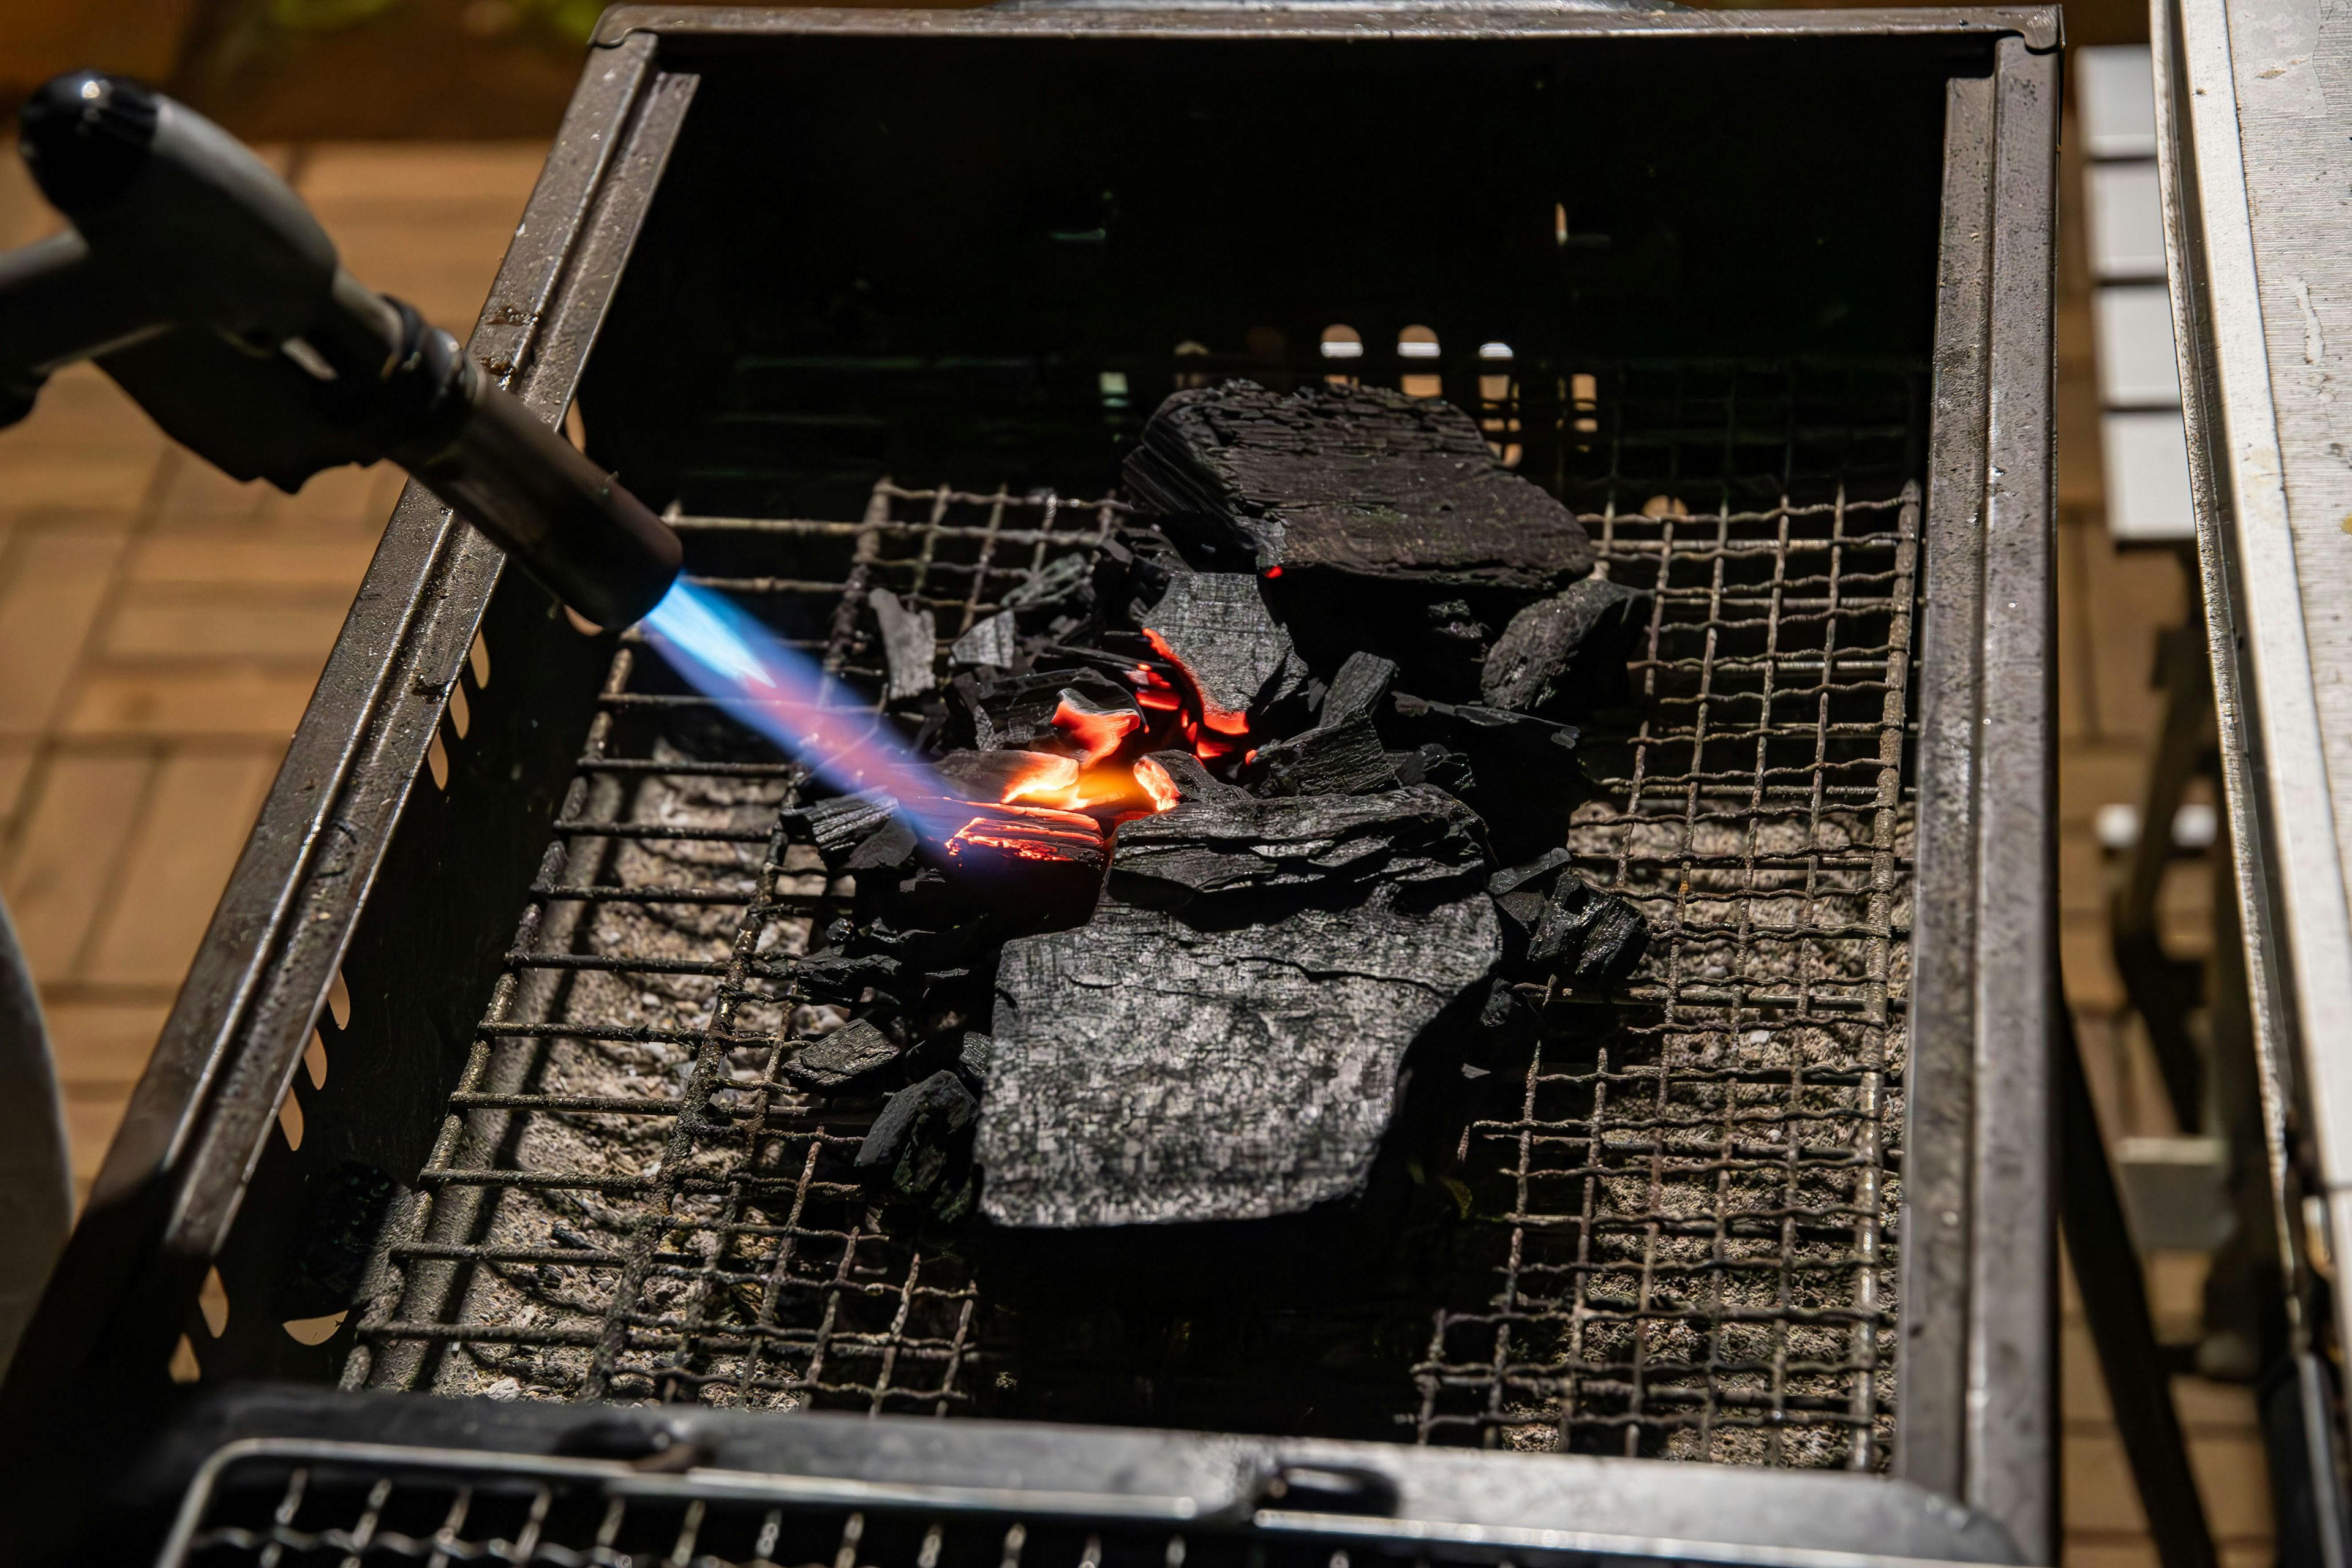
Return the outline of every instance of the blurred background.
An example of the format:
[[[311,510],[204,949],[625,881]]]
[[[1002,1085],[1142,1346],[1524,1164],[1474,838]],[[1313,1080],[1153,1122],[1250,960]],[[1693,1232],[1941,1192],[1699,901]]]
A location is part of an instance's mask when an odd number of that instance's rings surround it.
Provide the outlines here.
[[[0,435],[0,882],[36,969],[67,1084],[77,1180],[86,1191],[371,555],[400,480],[384,469],[322,474],[296,497],[230,482],[170,445],[102,376],[85,368],[56,379],[31,420]],[[2123,0],[2070,4],[2058,323],[2062,886],[2067,982],[2111,1150],[2124,1177],[2208,1512],[2230,1568],[2268,1563],[2272,1526],[2242,1309],[2234,1301],[2224,1104],[2184,1126],[2171,1108],[2148,1016],[2174,1047],[2208,1054],[2237,1038],[2227,982],[2212,978],[2216,821],[2201,649],[2156,198],[2144,7]],[[599,0],[9,0],[0,6],[0,109],[58,70],[92,65],[158,83],[264,149],[315,208],[354,273],[464,337],[497,268],[585,57]],[[2066,1563],[2073,1568],[2121,1568],[2155,1562],[2077,1306],[2069,1295],[2064,1367]],[[0,157],[0,247],[33,239],[55,223],[11,153]]]

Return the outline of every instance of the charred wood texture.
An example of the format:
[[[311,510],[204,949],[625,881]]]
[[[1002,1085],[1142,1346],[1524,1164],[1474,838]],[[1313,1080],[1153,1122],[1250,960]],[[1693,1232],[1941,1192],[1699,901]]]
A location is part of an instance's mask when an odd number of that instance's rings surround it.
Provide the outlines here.
[[[1119,830],[1110,884],[1113,895],[1132,903],[1174,908],[1202,898],[1314,889],[1329,897],[1351,886],[1421,884],[1426,893],[1484,873],[1488,863],[1484,826],[1469,808],[1442,790],[1423,784],[1367,795],[1329,795],[1264,799],[1247,796],[1187,802],[1170,811],[1126,823]]]
[[[1516,614],[1489,650],[1480,681],[1486,706],[1567,719],[1624,703],[1630,695],[1627,662],[1642,627],[1641,611],[1648,596],[1601,578],[1581,580],[1563,592]]]
[[[1367,713],[1356,710],[1336,722],[1325,724],[1258,750],[1255,764],[1263,771],[1263,791],[1268,795],[1300,795],[1367,793],[1397,788],[1402,781],[1383,751],[1380,736]]]
[[[1101,671],[1087,668],[1037,671],[987,680],[968,673],[958,677],[951,686],[950,733],[974,751],[1028,750],[1058,738],[1055,719],[1066,690],[1075,691],[1097,705],[1133,704],[1129,689]]]
[[[971,1209],[976,1185],[971,1168],[973,1130],[979,1112],[978,1101],[955,1071],[942,1069],[891,1095],[859,1149],[854,1165],[869,1188],[886,1199],[927,1205],[941,1221],[952,1224]]]
[[[781,1065],[781,1072],[795,1085],[813,1092],[836,1096],[876,1084],[898,1063],[901,1048],[870,1021],[859,1018],[808,1044]]]
[[[1171,534],[1234,566],[1538,593],[1552,593],[1590,571],[1594,554],[1582,527],[1557,500],[1497,462],[1472,418],[1446,403],[1372,388],[1316,387],[1285,397],[1244,380],[1177,394],[1157,410],[1124,469],[1130,489],[1145,511],[1160,515]]]
[[[1242,735],[1270,708],[1304,689],[1307,671],[1294,651],[1289,636],[1269,613],[1255,578],[1244,574],[1200,573],[1177,575],[1144,619],[1145,633],[1154,647],[1175,666],[1199,702],[1204,724],[1226,735]]]
[[[984,1213],[999,1225],[1019,1227],[1081,1227],[1257,1219],[1291,1214],[1361,1193],[1398,1107],[1401,1073],[1416,1041],[1482,985],[1500,953],[1499,921],[1486,894],[1476,890],[1419,913],[1377,899],[1343,910],[1305,909],[1267,923],[1205,930],[1171,912],[1107,902],[1086,927],[1007,942],[998,970],[994,1058],[978,1139]]]
[[[887,700],[896,702],[932,690],[935,684],[936,627],[931,612],[906,605],[888,589],[876,589],[867,596],[880,628],[888,677]]]

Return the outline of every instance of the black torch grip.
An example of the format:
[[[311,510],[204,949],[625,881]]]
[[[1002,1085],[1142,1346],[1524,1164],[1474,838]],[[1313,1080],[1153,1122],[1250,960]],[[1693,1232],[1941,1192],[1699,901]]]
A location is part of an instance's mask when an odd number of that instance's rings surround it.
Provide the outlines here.
[[[617,629],[639,620],[665,596],[682,566],[679,537],[646,506],[509,394],[468,364],[467,409],[450,446],[409,466],[415,474],[573,609],[604,628]]]

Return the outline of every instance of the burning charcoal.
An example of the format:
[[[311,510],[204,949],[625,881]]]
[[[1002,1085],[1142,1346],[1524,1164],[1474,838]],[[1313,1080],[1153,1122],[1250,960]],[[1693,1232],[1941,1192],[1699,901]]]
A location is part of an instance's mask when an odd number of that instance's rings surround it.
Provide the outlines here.
[[[1589,572],[1594,554],[1581,526],[1557,500],[1497,462],[1474,420],[1452,405],[1381,389],[1315,386],[1286,398],[1244,380],[1177,394],[1157,410],[1124,469],[1129,489],[1145,511],[1161,515],[1181,542],[1215,556],[1226,568],[1408,581],[1550,593]]]
[[[1330,726],[1355,713],[1373,714],[1387,697],[1398,668],[1392,660],[1360,650],[1349,655],[1332,681],[1318,711],[1318,723]]]
[[[979,1112],[978,1102],[955,1072],[944,1069],[891,1095],[856,1155],[855,1166],[867,1181],[890,1196],[907,1202],[930,1202],[940,1218],[951,1223],[969,1211],[973,1190],[971,1173],[972,1128]]]
[[[1017,750],[982,752],[961,750],[948,752],[934,763],[935,771],[966,798],[979,802],[1001,802],[1013,790],[1042,774],[1072,769],[1072,759],[1053,753]]]
[[[804,1046],[793,1058],[782,1063],[780,1070],[797,1086],[813,1093],[841,1095],[867,1086],[898,1060],[901,1049],[868,1020],[857,1019]]]
[[[875,589],[867,595],[880,626],[889,678],[886,700],[895,702],[929,691],[935,686],[936,626],[931,612],[906,606],[889,589]]]
[[[1592,889],[1573,874],[1561,876],[1528,942],[1528,961],[1556,973],[1580,990],[1612,986],[1627,977],[1644,954],[1651,931],[1639,911],[1624,900]]]
[[[1006,943],[997,973],[996,1051],[975,1154],[985,1174],[981,1206],[999,1226],[1065,1228],[1267,1218],[1362,1193],[1398,1109],[1403,1064],[1419,1038],[1450,1037],[1444,1020],[1471,1002],[1499,955],[1498,926],[1489,900],[1478,890],[1416,914],[1376,900],[1346,910],[1304,909],[1271,923],[1203,931],[1171,912],[1106,903],[1087,926]]]
[[[798,820],[829,868],[839,869],[839,863],[850,851],[889,823],[897,808],[896,799],[877,790],[856,795],[833,797],[784,812],[787,820]]]
[[[1145,618],[1145,635],[1160,653],[1174,664],[1200,703],[1203,727],[1232,738],[1247,734],[1253,717],[1303,689],[1307,675],[1286,633],[1267,610],[1255,578],[1241,574],[1199,574],[1178,575]]]
[[[1330,890],[1353,883],[1423,884],[1433,889],[1485,870],[1487,861],[1483,823],[1465,805],[1444,792],[1423,784],[1367,795],[1315,795],[1192,802],[1120,826],[1110,882],[1114,895],[1138,904],[1177,907],[1201,896],[1288,888]]]
[[[1622,704],[1630,697],[1626,664],[1642,626],[1635,612],[1647,595],[1604,579],[1587,578],[1560,594],[1518,611],[1489,650],[1480,680],[1486,704],[1500,710],[1569,716]]]
[[[1081,766],[1091,766],[1116,752],[1129,736],[1144,729],[1145,721],[1131,695],[1124,693],[1117,700],[1102,700],[1076,688],[1063,689],[1053,720],[1056,732],[1076,751]]]
[[[1015,616],[1009,609],[978,623],[956,640],[950,649],[950,660],[957,665],[1010,668],[1019,652],[1019,637]]]
[[[1166,799],[1177,802],[1218,801],[1247,798],[1246,791],[1212,776],[1195,753],[1188,752],[1161,752],[1150,754],[1138,763],[1138,778],[1147,780],[1147,787],[1164,786]]]
[[[1401,781],[1381,746],[1381,740],[1369,716],[1359,710],[1334,723],[1328,723],[1258,750],[1255,763],[1265,770],[1264,791],[1268,795],[1298,795],[1359,794],[1398,788]]]
[[[960,700],[961,727],[968,731],[972,749],[982,751],[1033,748],[1058,738],[1054,721],[1066,691],[1076,691],[1097,705],[1133,700],[1127,688],[1107,675],[1093,669],[1038,671],[987,682],[961,676],[952,688]]]

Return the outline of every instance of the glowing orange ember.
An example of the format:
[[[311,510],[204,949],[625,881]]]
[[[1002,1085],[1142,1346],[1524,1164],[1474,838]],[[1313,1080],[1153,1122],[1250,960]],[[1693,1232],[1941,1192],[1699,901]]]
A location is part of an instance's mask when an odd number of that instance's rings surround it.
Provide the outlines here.
[[[1064,738],[1081,748],[1080,765],[1089,767],[1113,754],[1129,736],[1143,728],[1142,715],[1131,709],[1100,712],[1085,710],[1074,706],[1066,696],[1059,702],[1052,721],[1055,729]]]
[[[1202,722],[1205,728],[1230,736],[1245,736],[1248,731],[1248,715],[1218,709],[1209,704],[1203,695],[1202,699]],[[1147,627],[1143,634],[1160,654],[1182,670],[1184,667],[1159,633]],[[1203,756],[1222,754],[1203,752]]]
[[[1134,778],[1150,798],[1155,812],[1163,812],[1173,809],[1180,802],[1180,795],[1174,781],[1160,763],[1147,756],[1136,763],[1133,772]]]
[[[1148,666],[1139,664],[1129,674],[1129,679],[1139,684],[1137,700],[1141,707],[1160,711],[1175,711],[1181,708],[1181,696],[1168,680]]]

